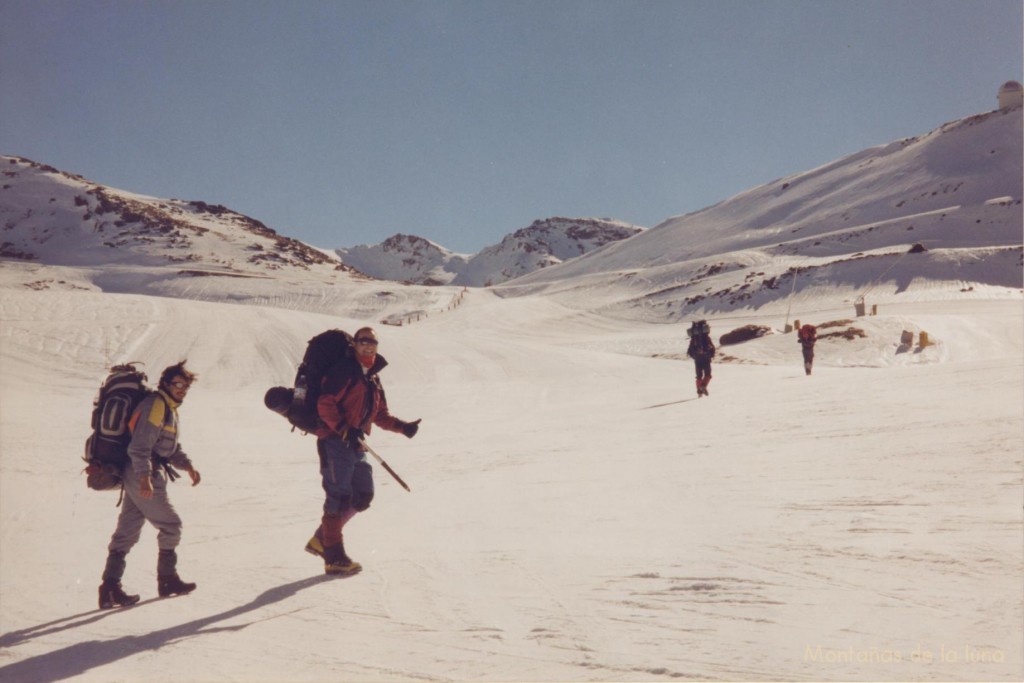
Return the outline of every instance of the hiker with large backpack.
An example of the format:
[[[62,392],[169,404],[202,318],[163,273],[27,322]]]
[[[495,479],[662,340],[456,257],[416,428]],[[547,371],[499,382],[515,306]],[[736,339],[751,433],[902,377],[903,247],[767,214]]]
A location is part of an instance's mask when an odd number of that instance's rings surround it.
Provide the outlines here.
[[[140,538],[143,525],[147,521],[158,529],[157,588],[160,597],[189,593],[196,588],[196,584],[183,582],[178,575],[176,550],[181,538],[182,521],[169,500],[166,480],[176,478],[175,470],[187,472],[194,486],[199,484],[201,477],[179,444],[179,423],[177,410],[197,376],[186,368],[183,361],[165,369],[161,375],[157,391],[147,391],[134,408],[129,421],[130,437],[127,446],[127,459],[118,472],[123,484],[123,499],[115,530],[108,546],[108,554],[99,589],[99,605],[101,609],[136,604],[140,596],[126,594],[121,584],[126,565],[126,556]]]
[[[693,359],[695,364],[697,397],[709,396],[707,386],[711,379],[711,362],[716,353],[716,349],[710,337],[710,327],[704,319],[693,323],[688,331],[690,340],[686,354]]]
[[[811,375],[814,356],[814,348],[816,340],[816,326],[809,324],[804,324],[799,329],[797,342],[802,346],[802,352],[804,361],[805,375]]]
[[[340,353],[323,375],[316,404],[319,423],[312,432],[316,434],[322,484],[325,495],[321,523],[306,546],[306,551],[323,558],[327,574],[343,575],[358,572],[362,567],[345,553],[342,530],[354,515],[367,509],[374,496],[372,468],[366,459],[366,447],[363,441],[374,425],[412,438],[418,431],[420,420],[406,422],[390,414],[379,375],[388,362],[378,354],[378,338],[373,328],[365,327],[355,333],[350,352]],[[304,375],[300,367],[299,380]]]

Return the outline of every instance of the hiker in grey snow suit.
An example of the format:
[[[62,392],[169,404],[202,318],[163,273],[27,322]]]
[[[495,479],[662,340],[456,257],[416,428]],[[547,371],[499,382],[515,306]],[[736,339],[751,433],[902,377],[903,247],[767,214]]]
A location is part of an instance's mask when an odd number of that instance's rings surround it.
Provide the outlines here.
[[[128,449],[129,460],[121,474],[124,496],[116,527],[108,546],[108,555],[99,592],[100,608],[134,604],[140,597],[125,594],[120,584],[126,565],[126,555],[139,540],[144,523],[148,521],[158,529],[157,541],[159,550],[157,564],[158,592],[161,597],[191,592],[197,584],[181,582],[176,570],[177,559],[176,550],[181,538],[182,521],[172,505],[167,492],[167,480],[177,479],[174,469],[187,472],[194,486],[200,484],[200,475],[179,444],[179,420],[177,411],[197,375],[185,369],[183,361],[165,369],[161,376],[158,390],[142,400],[131,417],[129,424],[132,436]]]

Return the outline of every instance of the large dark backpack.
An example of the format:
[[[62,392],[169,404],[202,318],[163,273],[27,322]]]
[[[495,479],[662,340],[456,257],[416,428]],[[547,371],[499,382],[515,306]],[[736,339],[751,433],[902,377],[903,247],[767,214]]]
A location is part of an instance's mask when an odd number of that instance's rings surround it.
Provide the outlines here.
[[[801,343],[812,343],[816,341],[816,327],[808,323],[803,325],[798,332],[798,336]]]
[[[135,367],[135,362],[112,367],[108,376],[103,382],[95,399],[92,415],[92,432],[86,441],[83,459],[88,463],[86,469],[88,487],[95,490],[108,490],[120,487],[122,470],[128,461],[127,449],[131,439],[129,424],[132,415],[139,403],[152,392],[146,385],[147,376]]]
[[[687,334],[690,338],[709,335],[710,331],[710,328],[706,320],[700,320],[692,323],[690,328],[687,330]]]
[[[293,427],[307,433],[316,431],[322,424],[317,411],[317,404],[321,391],[322,379],[333,366],[354,358],[353,336],[341,330],[333,329],[324,332],[309,340],[302,362],[297,371],[293,388],[283,387],[273,387],[265,393],[265,405],[272,410],[286,417]]]

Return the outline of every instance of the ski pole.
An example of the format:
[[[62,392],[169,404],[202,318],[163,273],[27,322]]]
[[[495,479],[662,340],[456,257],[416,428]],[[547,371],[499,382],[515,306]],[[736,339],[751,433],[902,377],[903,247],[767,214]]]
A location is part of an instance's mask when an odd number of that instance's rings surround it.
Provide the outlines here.
[[[361,443],[366,449],[377,461],[406,491],[411,492],[411,489],[391,467],[363,440]]]

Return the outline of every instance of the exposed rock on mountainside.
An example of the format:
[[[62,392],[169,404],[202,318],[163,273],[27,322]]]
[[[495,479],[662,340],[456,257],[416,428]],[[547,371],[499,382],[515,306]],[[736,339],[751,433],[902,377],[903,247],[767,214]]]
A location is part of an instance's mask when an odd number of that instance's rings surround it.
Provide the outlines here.
[[[337,249],[335,252],[344,263],[376,278],[429,285],[449,284],[465,265],[469,257],[454,253],[429,240],[411,235],[397,234],[376,245],[359,245],[354,247]]]
[[[562,263],[592,252],[610,243],[621,241],[642,232],[644,228],[608,219],[596,219],[555,217],[536,221],[531,226],[519,230],[504,238],[500,244],[486,248],[473,257],[453,283],[474,286],[489,286],[504,282],[538,270]]]
[[[377,245],[363,245],[335,250],[344,263],[377,278],[432,285],[443,284],[474,286],[490,286],[591,252],[609,243],[628,238],[642,231],[640,227],[606,219],[578,219],[555,217],[536,221],[532,225],[506,236],[500,244],[491,246],[472,256],[457,254],[421,237],[397,234]]]
[[[221,206],[199,201],[153,198],[117,190],[24,158],[0,156],[0,256],[59,265],[98,265],[133,262],[148,265],[188,263],[193,270],[206,266],[209,270],[255,274],[293,269],[333,271],[348,270],[338,260],[299,241],[280,235],[259,221]]]

